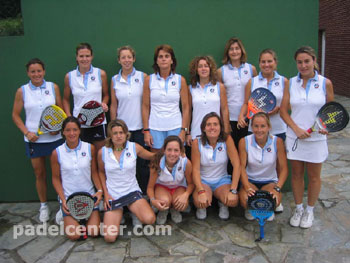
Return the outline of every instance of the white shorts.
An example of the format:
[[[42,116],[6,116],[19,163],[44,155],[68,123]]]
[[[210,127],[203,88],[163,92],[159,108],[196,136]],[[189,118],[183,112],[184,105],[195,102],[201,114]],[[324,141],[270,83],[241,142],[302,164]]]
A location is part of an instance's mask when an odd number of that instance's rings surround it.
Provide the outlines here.
[[[307,141],[300,139],[298,140],[297,145],[295,151],[292,150],[295,142],[295,138],[286,137],[286,143],[285,141],[287,155],[287,159],[292,160],[296,160],[313,163],[323,163],[327,159],[328,155],[328,149],[327,140],[317,141]]]

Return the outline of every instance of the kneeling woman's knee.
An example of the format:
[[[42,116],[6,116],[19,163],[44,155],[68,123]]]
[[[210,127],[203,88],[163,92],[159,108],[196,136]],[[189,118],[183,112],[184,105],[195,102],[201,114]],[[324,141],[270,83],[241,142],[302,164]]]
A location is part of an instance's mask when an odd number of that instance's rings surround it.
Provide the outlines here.
[[[148,224],[150,225],[155,223],[156,219],[156,217],[154,213],[149,213],[145,215],[144,215],[142,219],[142,223],[144,224]]]

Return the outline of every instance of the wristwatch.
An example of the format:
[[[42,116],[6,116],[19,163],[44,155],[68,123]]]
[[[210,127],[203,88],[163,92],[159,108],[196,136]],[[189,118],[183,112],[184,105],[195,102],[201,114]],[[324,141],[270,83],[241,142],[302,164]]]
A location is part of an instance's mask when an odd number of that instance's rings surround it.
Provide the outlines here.
[[[279,194],[281,192],[281,188],[276,185],[274,188],[274,190],[276,190]]]
[[[188,128],[186,128],[182,127],[181,130],[185,131],[187,134]]]
[[[238,194],[237,190],[234,189],[230,189],[230,192],[233,194]]]

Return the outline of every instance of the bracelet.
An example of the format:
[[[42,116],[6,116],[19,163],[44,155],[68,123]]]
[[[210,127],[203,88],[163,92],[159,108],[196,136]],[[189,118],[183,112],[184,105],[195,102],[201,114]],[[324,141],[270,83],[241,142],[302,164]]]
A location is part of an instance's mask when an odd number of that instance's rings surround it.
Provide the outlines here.
[[[103,190],[102,189],[98,189],[97,192],[99,192],[103,193]]]
[[[155,197],[151,197],[153,198],[150,198],[151,203],[154,199],[155,201]]]
[[[199,190],[198,193],[198,195],[205,193],[206,192],[203,188],[203,190]]]

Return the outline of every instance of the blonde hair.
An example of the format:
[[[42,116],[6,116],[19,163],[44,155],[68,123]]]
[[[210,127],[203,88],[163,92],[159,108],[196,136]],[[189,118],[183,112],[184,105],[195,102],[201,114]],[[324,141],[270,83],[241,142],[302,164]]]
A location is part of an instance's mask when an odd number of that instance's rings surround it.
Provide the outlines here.
[[[132,55],[135,60],[136,54],[135,50],[130,46],[128,45],[120,47],[117,50],[118,57],[118,61],[120,59],[120,55],[122,51],[127,50],[129,50],[132,54]]]
[[[265,119],[269,128],[271,128],[271,124],[270,119],[268,114],[264,112],[259,112],[255,114],[254,115],[252,118],[251,125],[253,125],[255,119],[259,117],[261,117]]]

